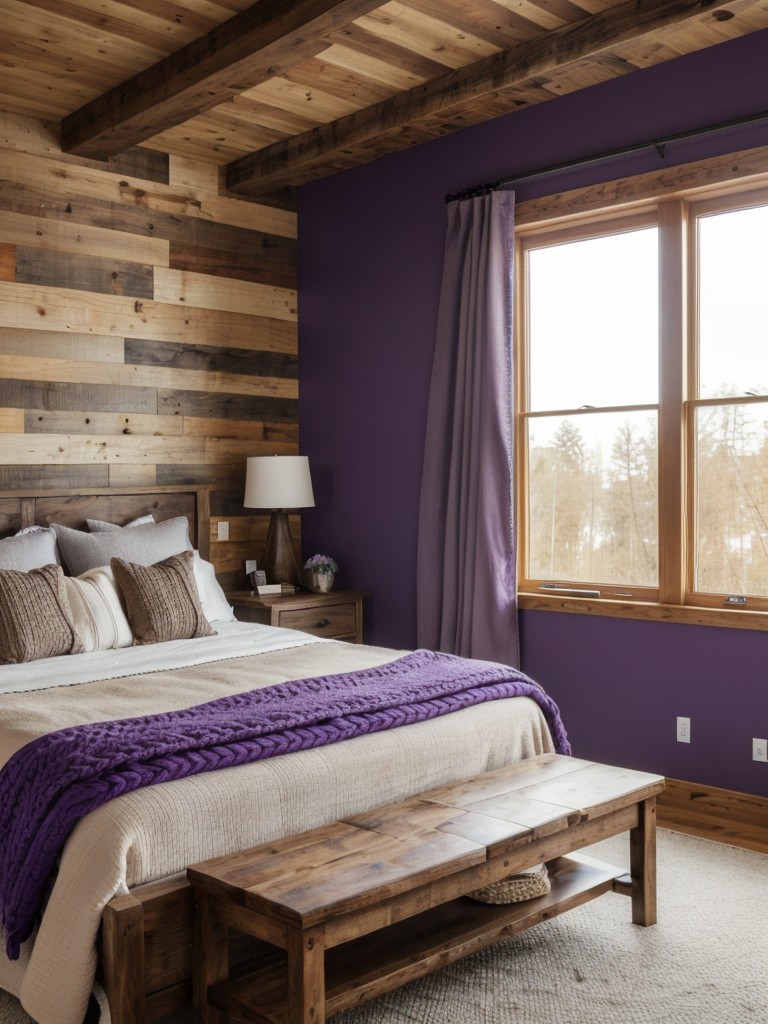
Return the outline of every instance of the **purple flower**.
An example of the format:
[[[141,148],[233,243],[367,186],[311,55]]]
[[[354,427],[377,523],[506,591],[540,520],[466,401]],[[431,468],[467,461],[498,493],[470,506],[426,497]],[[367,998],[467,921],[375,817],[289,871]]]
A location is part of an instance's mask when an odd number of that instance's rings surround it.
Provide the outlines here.
[[[321,554],[315,554],[304,563],[304,568],[319,573],[334,573],[338,570],[338,566],[335,560],[329,556]]]

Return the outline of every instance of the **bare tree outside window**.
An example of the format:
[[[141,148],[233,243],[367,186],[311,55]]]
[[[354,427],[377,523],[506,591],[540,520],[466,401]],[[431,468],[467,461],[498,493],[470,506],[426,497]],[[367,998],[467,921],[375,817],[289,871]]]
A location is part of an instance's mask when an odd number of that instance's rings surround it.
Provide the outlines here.
[[[695,449],[695,560],[694,589],[706,593],[768,596],[768,399],[768,361],[768,292],[765,269],[768,258],[768,207],[761,206],[700,217],[697,232],[698,301],[699,399],[721,399],[721,404],[700,405],[696,410]]]
[[[657,587],[657,560],[656,413],[658,394],[657,238],[654,227],[572,241],[528,251],[530,391],[533,415],[528,422],[528,575],[539,580]]]
[[[619,180],[606,194],[605,209],[596,208],[596,191],[584,190],[538,202],[516,228],[517,373],[516,411],[520,529],[518,577],[522,606],[764,629],[768,603],[768,174],[714,184],[703,170],[689,186],[671,191],[664,175]]]

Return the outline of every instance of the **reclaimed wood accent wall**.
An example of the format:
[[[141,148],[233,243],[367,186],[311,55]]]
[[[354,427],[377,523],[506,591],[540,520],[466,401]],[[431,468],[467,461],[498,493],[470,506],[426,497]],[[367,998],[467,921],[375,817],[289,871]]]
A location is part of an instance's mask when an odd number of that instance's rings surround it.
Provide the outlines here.
[[[246,514],[242,502],[246,456],[297,452],[297,410],[296,212],[220,195],[217,166],[140,149],[104,162],[63,156],[54,129],[29,118],[0,113],[0,490],[48,487],[72,489],[110,486],[212,484],[212,558],[224,582],[239,582],[245,558],[259,557],[268,517]],[[215,541],[220,519],[230,521],[230,541]]]

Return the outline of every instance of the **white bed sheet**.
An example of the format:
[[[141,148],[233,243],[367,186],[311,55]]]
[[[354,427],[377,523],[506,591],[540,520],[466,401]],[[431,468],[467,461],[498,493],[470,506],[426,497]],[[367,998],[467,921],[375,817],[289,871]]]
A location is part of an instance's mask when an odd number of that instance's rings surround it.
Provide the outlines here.
[[[311,644],[329,642],[296,630],[232,621],[214,623],[215,635],[188,640],[180,640],[125,648],[95,651],[76,656],[48,658],[32,662],[0,666],[0,694],[26,692],[102,680],[179,668],[221,660],[265,653]]]

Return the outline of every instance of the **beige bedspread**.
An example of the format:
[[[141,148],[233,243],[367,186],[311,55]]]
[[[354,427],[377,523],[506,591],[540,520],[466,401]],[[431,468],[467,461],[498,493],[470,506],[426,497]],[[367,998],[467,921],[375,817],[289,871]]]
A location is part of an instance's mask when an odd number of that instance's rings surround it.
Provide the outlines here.
[[[40,1024],[82,1024],[96,966],[95,940],[102,910],[111,897],[135,885],[182,871],[187,864],[299,831],[372,807],[553,749],[547,726],[536,703],[520,696],[467,709],[436,720],[148,788],[120,797],[86,816],[72,832],[61,859],[58,877],[37,936],[25,944],[20,960],[13,963],[0,956],[0,987],[18,996],[28,1013]],[[174,670],[20,694],[5,694],[0,701],[0,764],[34,736],[69,725],[172,710],[271,683],[383,664],[403,652],[327,641],[293,649]]]

